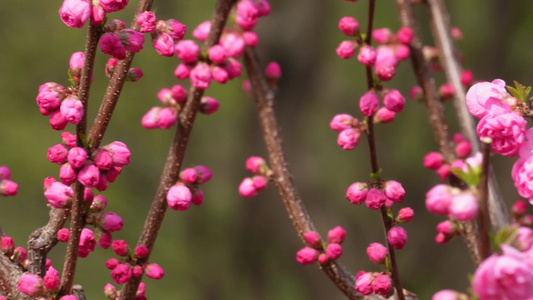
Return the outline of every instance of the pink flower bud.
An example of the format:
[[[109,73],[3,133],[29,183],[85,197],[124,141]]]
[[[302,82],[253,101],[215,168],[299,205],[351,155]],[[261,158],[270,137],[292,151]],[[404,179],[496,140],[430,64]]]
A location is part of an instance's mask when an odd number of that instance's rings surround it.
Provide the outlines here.
[[[99,236],[97,240],[97,243],[100,247],[104,249],[108,249],[112,244],[113,240],[112,241],[112,236],[110,232],[105,232]]]
[[[251,30],[254,28],[258,21],[259,15],[259,11],[255,3],[249,0],[240,1],[237,5],[237,12],[236,23],[246,31]]]
[[[472,146],[471,143],[465,140],[458,143],[455,148],[456,155],[460,158],[465,158],[469,156],[472,150]]]
[[[406,60],[410,57],[410,49],[408,46],[404,45],[396,45],[398,46],[394,47],[394,53],[396,58],[401,61]]]
[[[77,77],[77,78],[81,77],[81,71],[83,67],[84,63],[84,52],[74,52],[71,56],[69,63],[70,68],[72,77]]]
[[[79,171],[78,176],[78,181],[83,185],[86,187],[96,187],[100,180],[100,172],[99,170],[96,166],[92,165],[86,165]]]
[[[476,217],[478,208],[478,204],[476,198],[470,193],[463,193],[453,197],[451,203],[449,207],[449,215],[455,218],[460,221],[464,221],[471,220]]]
[[[199,184],[202,184],[207,182],[211,179],[212,175],[212,174],[211,170],[207,167],[203,165],[196,165],[195,168],[198,172],[200,179]]]
[[[259,41],[259,39],[256,33],[252,31],[247,31],[243,32],[243,38],[245,42],[246,45],[251,47],[255,47],[258,45]]]
[[[109,299],[113,299],[113,300],[117,298],[118,296],[116,292],[116,290],[114,286],[109,283],[107,283],[104,288],[104,292],[105,296]]]
[[[440,96],[444,99],[449,99],[453,97],[456,91],[455,88],[452,83],[447,82],[440,86],[439,91]]]
[[[239,194],[244,197],[248,198],[253,197],[257,195],[257,191],[253,183],[253,182],[252,178],[245,178],[241,183],[239,186]]]
[[[516,234],[516,239],[512,245],[513,246],[521,251],[527,251],[532,247],[533,243],[533,229],[526,227],[522,226],[517,229]]]
[[[398,203],[402,203],[405,197],[405,191],[403,187],[399,182],[391,180],[392,181],[387,181],[384,185],[384,192],[386,197],[391,200]]]
[[[59,10],[59,14],[63,22],[68,26],[72,28],[83,28],[86,21],[90,18],[91,12],[91,5],[89,1],[85,0],[64,0],[63,4]]]
[[[43,182],[43,187],[44,191],[45,191],[51,187],[54,182],[56,182],[56,180],[52,177],[46,177]]]
[[[190,75],[190,80],[192,85],[197,88],[200,89],[204,90],[208,88],[211,82],[211,74],[210,69],[208,65],[204,63],[199,63],[191,70]]]
[[[344,59],[348,59],[352,57],[355,53],[357,46],[358,45],[356,41],[342,41],[336,49],[336,53],[339,58]]]
[[[409,45],[411,42],[413,38],[413,32],[411,28],[407,27],[403,27],[399,29],[397,33],[397,38],[399,42],[405,45]]]
[[[384,81],[388,81],[392,79],[394,77],[396,70],[394,65],[384,64],[379,64],[379,66],[376,62],[375,72],[380,80]]]
[[[122,142],[119,141],[115,141],[103,147],[103,149],[111,155],[114,167],[115,166],[120,167],[128,165],[130,163],[130,159],[131,153],[126,144]]]
[[[111,154],[105,151],[99,151],[96,153],[96,157],[94,157],[93,162],[100,170],[108,170],[112,168],[113,166],[113,162]]]
[[[358,21],[354,18],[352,17],[345,17],[341,18],[338,24],[339,29],[346,35],[349,36],[355,36],[359,35],[359,25]]]
[[[156,22],[156,17],[154,13],[150,11],[146,11],[140,14],[139,15],[137,21],[139,25],[140,29],[140,32],[144,33],[148,32],[152,32],[155,28]]]
[[[512,209],[513,218],[516,220],[520,219],[523,216],[527,213],[527,202],[523,200],[518,200],[513,204]]]
[[[158,22],[163,22],[165,24],[166,30],[163,30],[166,32],[171,36],[174,41],[177,41],[182,40],[187,31],[186,26],[186,25],[181,23],[174,19],[169,19],[165,21],[160,21]]]
[[[191,69],[185,64],[181,63],[176,68],[174,73],[175,77],[181,80],[188,78],[189,78]]]
[[[364,273],[361,275],[356,277],[356,282],[355,287],[357,291],[363,295],[369,295],[373,293],[373,288],[372,284],[374,280],[373,276],[369,273]]]
[[[215,45],[209,49],[208,52],[209,57],[213,62],[221,64],[228,58],[225,48],[220,45]]]
[[[411,88],[409,92],[409,95],[411,99],[417,101],[422,99],[423,97],[423,92],[422,88],[418,86],[415,86]]]
[[[450,174],[451,173],[450,168],[448,165],[442,165],[441,167],[436,170],[436,172],[442,180],[446,180],[446,179]]]
[[[191,200],[192,203],[197,206],[202,204],[204,200],[204,194],[202,190],[198,189],[196,189],[193,194]]]
[[[96,221],[96,225],[100,227],[104,230],[109,232],[120,231],[122,228],[124,223],[121,217],[115,213],[108,211],[101,213],[97,215],[95,221]]]
[[[27,257],[27,252],[25,248],[21,247],[17,247],[14,249],[13,260],[22,263]]]
[[[101,51],[112,56],[118,60],[122,60],[126,58],[126,50],[121,41],[119,37],[113,33],[105,33],[100,39],[100,47]]]
[[[69,187],[60,182],[54,182],[44,193],[44,194],[48,201],[53,207],[58,208],[64,208],[69,207],[74,196],[73,190]]]
[[[372,33],[372,37],[377,43],[382,44],[388,43],[393,35],[389,28],[379,28],[378,29],[374,29]]]
[[[210,30],[211,25],[211,21],[205,21],[201,23],[194,29],[192,34],[194,38],[198,39],[200,41],[205,41]]]
[[[424,158],[424,167],[431,169],[436,170],[441,167],[444,162],[443,155],[438,152],[431,152],[427,154],[426,154]]]
[[[296,256],[296,260],[300,263],[305,265],[314,263],[317,259],[319,253],[317,250],[310,247],[305,247],[297,252]]]
[[[331,243],[327,245],[326,251],[327,257],[332,260],[334,260],[338,258],[342,255],[342,248],[340,244],[335,243]]]
[[[359,62],[368,67],[373,67],[376,61],[377,54],[373,47],[365,44],[359,49],[359,52],[357,58]]]
[[[141,266],[137,265],[135,267],[134,265],[132,272],[133,276],[139,278],[137,277],[141,277],[143,273],[143,268],[142,270]]]
[[[400,113],[404,109],[405,103],[405,99],[398,90],[393,89],[389,91],[389,92],[385,94],[383,102],[384,102],[384,106],[388,109],[396,113]]]
[[[366,197],[365,202],[366,206],[369,208],[373,210],[377,210],[381,208],[385,203],[387,198],[386,197],[382,190],[379,189],[374,187],[369,190]]]
[[[314,247],[320,247],[321,245],[321,240],[319,234],[314,232],[309,231],[304,234],[304,238],[306,242],[310,245]]]
[[[374,123],[381,123],[386,124],[391,122],[394,121],[396,113],[392,111],[391,111],[385,107],[380,107],[374,116]]]
[[[131,279],[132,275],[132,271],[130,266],[125,264],[120,264],[112,270],[111,275],[116,284],[123,284],[127,282]]]
[[[143,258],[147,256],[148,254],[148,249],[143,245],[139,245],[141,246],[137,246],[134,251],[135,255],[139,258]]]
[[[68,150],[65,146],[61,144],[58,144],[54,146],[49,148],[48,149],[47,157],[50,162],[54,163],[61,164],[65,163],[67,158]]]
[[[373,290],[374,294],[385,296],[387,296],[392,289],[392,286],[391,281],[389,276],[382,274],[380,274],[374,279],[373,284]]]
[[[66,126],[68,122],[67,120],[63,115],[60,110],[56,110],[52,112],[51,111],[49,122],[53,130],[63,130]]]
[[[110,182],[114,182],[116,180],[117,176],[121,174],[121,167],[114,166],[113,168],[108,171],[105,175],[105,179]]]
[[[114,240],[112,243],[113,251],[119,256],[125,256],[128,254],[129,248],[129,247],[126,241],[122,240]]]
[[[371,116],[376,113],[379,107],[379,99],[375,93],[371,91],[366,93],[360,98],[360,100],[359,104],[361,112],[367,117]]]
[[[37,275],[28,273],[24,273],[20,279],[17,288],[20,292],[31,297],[39,296],[44,294],[44,287],[42,279]]]
[[[197,181],[198,177],[198,172],[193,168],[187,168],[181,172],[180,177],[184,182],[193,184],[194,183]]]
[[[336,226],[335,228],[331,229],[328,233],[328,243],[336,243],[340,244],[344,241],[346,233],[346,231],[340,226]]]
[[[433,295],[431,299],[432,300],[457,300],[458,298],[458,293],[455,292],[451,290],[441,290]]]
[[[7,180],[3,179],[5,180],[0,180],[0,195],[5,196],[13,196],[17,195],[18,189],[18,184],[10,180]]]
[[[100,5],[99,4],[97,5],[93,5],[91,8],[91,17],[90,15],[91,24],[95,26],[99,26],[104,22],[106,17],[106,13]]]
[[[10,257],[13,253],[15,246],[15,245],[12,238],[8,236],[2,236],[1,238],[1,242],[0,249],[6,256]]]
[[[318,259],[319,263],[323,265],[324,264],[328,262],[329,260],[328,255],[324,253],[320,253],[318,257]]]
[[[78,168],[82,167],[85,163],[88,157],[87,153],[84,148],[79,147],[75,147],[71,149],[70,149],[68,153],[68,158],[67,156],[68,161],[73,168]]]
[[[178,210],[182,211],[186,210],[190,207],[192,196],[191,192],[190,192],[189,188],[182,184],[178,184],[171,187],[168,192],[166,197],[168,206],[174,210]]]
[[[432,188],[426,195],[426,207],[430,213],[439,214],[445,215],[448,214],[451,203],[453,198],[452,193],[452,188],[448,186],[443,184],[439,184]]]
[[[379,243],[373,243],[368,246],[368,247],[366,251],[369,258],[373,263],[378,264],[384,264],[385,262],[385,258],[387,257],[388,251],[386,247]]]
[[[256,156],[250,156],[246,161],[246,169],[253,173],[258,174],[261,170],[261,168],[266,166],[266,162],[263,158]]]
[[[198,46],[194,41],[190,40],[184,40],[177,42],[174,48],[176,53],[177,57],[185,63],[195,63],[198,58],[198,56],[200,52],[200,50]]]
[[[79,249],[78,256],[81,257],[86,257],[89,253],[94,251],[96,244],[96,240],[95,240],[93,231],[87,228],[83,228],[80,236]]]
[[[126,76],[126,81],[131,82],[135,82],[139,80],[143,77],[143,73],[141,69],[137,68],[130,68]]]
[[[144,270],[146,274],[147,277],[154,279],[161,279],[164,275],[164,270],[158,265],[154,263],[152,263],[144,266]]]
[[[174,42],[171,36],[166,33],[162,32],[158,30],[154,30],[151,35],[152,37],[152,45],[153,47],[159,55],[164,56],[170,57],[173,56],[175,51]]]
[[[452,38],[454,38],[456,40],[462,40],[463,38],[463,34],[460,28],[455,26],[454,26],[452,27],[451,27],[450,31]]]
[[[55,269],[53,267],[49,267],[43,279],[44,286],[48,292],[56,292],[59,288],[60,283],[59,272]]]
[[[10,179],[11,173],[8,167],[6,166],[0,166],[0,180],[5,179]]]
[[[96,195],[98,196],[95,196],[91,204],[90,209],[92,213],[97,213],[101,212],[106,208],[107,204],[107,200],[104,196],[100,195]]]
[[[229,79],[229,76],[227,70],[223,68],[218,66],[214,66],[211,70],[211,75],[214,81],[215,80],[217,82],[221,84],[225,84]]]
[[[357,182],[352,184],[348,187],[346,194],[346,197],[351,203],[359,205],[363,203],[365,200],[367,195],[368,187],[366,183]]]
[[[61,180],[62,183],[69,186],[75,182],[77,177],[77,173],[75,169],[73,168],[71,164],[67,163],[66,163],[61,166],[59,173],[59,176]]]
[[[332,120],[330,122],[330,128],[336,131],[340,132],[346,129],[352,128],[357,122],[358,124],[358,120],[352,116],[347,114],[339,114],[334,116]]]
[[[337,144],[342,147],[343,150],[351,150],[355,148],[358,144],[359,143],[360,131],[356,129],[351,128],[343,130],[339,134],[337,140]]]
[[[398,218],[399,222],[405,223],[409,222],[413,219],[414,215],[414,212],[412,208],[408,207],[401,208],[398,214]]]
[[[388,243],[394,247],[394,248],[399,250],[403,249],[404,246],[407,241],[407,232],[401,227],[396,226],[392,228],[388,231],[387,237]]]
[[[77,300],[77,297],[74,295],[66,295],[62,296],[59,300]]]
[[[255,186],[256,191],[260,191],[266,188],[267,184],[268,184],[268,180],[266,177],[262,176],[256,176],[252,177],[252,179],[254,188]]]
[[[200,112],[204,114],[209,115],[215,113],[218,109],[220,105],[218,101],[215,98],[205,96],[201,98],[200,108]]]
[[[106,13],[109,13],[119,11],[125,8],[130,0],[100,0],[100,4]]]
[[[473,82],[474,79],[473,74],[471,70],[463,70],[463,71],[461,74],[461,83],[466,86],[470,86]]]
[[[141,297],[139,296],[144,296],[144,295],[146,291],[146,287],[144,283],[142,282],[141,281],[136,292],[136,298]],[[138,300],[146,300],[146,298],[142,299],[135,299]]]
[[[499,106],[507,112],[510,111],[510,107],[506,102],[502,101],[510,96],[505,89],[505,82],[497,79],[492,82],[479,82],[470,87],[466,95],[466,105],[471,114],[480,119],[489,113],[489,109],[493,106]]]
[[[170,106],[176,106],[177,102],[172,96],[172,92],[171,90],[167,88],[163,88],[158,92],[157,96],[160,102],[165,105]]]
[[[242,65],[236,59],[230,58],[229,58],[225,66],[226,70],[228,73],[228,79],[231,79],[242,76],[241,75],[242,69]]]
[[[68,242],[70,234],[69,229],[67,228],[63,228],[58,231],[57,236],[58,240],[62,242]]]

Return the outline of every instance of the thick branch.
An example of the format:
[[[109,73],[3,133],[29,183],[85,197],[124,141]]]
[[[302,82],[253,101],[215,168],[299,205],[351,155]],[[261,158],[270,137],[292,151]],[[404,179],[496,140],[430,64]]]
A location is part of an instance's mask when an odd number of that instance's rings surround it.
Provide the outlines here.
[[[204,91],[193,87],[191,87],[189,91],[186,103],[179,115],[177,130],[172,144],[170,148],[158,188],[137,245],[145,245],[150,253],[154,245],[166,211],[168,207],[166,200],[166,195],[170,187],[175,184],[179,177],[180,168],[184,157],[190,135],[200,104]],[[212,21],[211,30],[204,44],[204,48],[208,49],[218,43],[221,34],[226,22],[228,14],[237,0],[219,0]],[[142,277],[133,278],[122,288],[120,300],[133,299]],[[148,260],[149,256],[139,260],[140,265]]]
[[[466,138],[471,142],[473,151],[476,152],[480,151],[480,145],[479,140],[475,131],[475,124],[473,118],[466,107],[465,90],[460,79],[462,68],[459,62],[458,52],[452,39],[450,33],[450,27],[449,16],[446,10],[445,3],[441,0],[428,0],[427,3],[429,7],[431,23],[434,37],[439,50],[441,63],[443,66],[447,81],[452,83],[455,89],[454,105],[461,131]],[[489,208],[490,220],[494,229],[498,230],[509,223],[509,215],[500,192],[499,187],[494,174],[490,174],[489,179],[489,200],[490,204]]]
[[[14,263],[10,261],[8,257],[0,253],[0,282],[1,286],[5,288],[5,290],[8,294],[8,299],[24,299],[24,295],[20,293],[17,289],[17,285],[19,280],[23,273]]]

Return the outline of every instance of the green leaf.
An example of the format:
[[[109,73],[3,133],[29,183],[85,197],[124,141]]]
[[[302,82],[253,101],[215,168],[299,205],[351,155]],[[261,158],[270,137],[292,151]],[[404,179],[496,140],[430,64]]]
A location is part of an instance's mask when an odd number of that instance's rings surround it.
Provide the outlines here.
[[[74,82],[72,75],[70,67],[68,71],[68,75],[69,79],[68,80],[70,85],[75,88],[76,86],[75,80]]]
[[[382,173],[382,169],[380,168],[376,173],[372,173],[370,176],[372,180],[372,181],[377,182],[379,181],[381,173]]]
[[[518,228],[516,227],[507,225],[498,231],[495,236],[493,245],[494,249],[494,252],[499,252],[500,250],[500,245],[506,242],[507,242],[516,235]]]
[[[531,87],[527,87],[515,81],[514,80],[515,88],[508,86],[506,86],[507,90],[519,101],[522,102],[526,102],[529,96],[531,89]]]

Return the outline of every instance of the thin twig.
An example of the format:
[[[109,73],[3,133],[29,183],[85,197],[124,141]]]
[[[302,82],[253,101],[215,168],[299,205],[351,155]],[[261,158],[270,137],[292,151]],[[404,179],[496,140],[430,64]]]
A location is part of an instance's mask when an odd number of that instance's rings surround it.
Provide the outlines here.
[[[200,100],[203,95],[203,90],[192,87],[190,87],[186,103],[179,115],[177,130],[172,144],[170,148],[158,188],[137,245],[144,245],[150,254],[153,247],[163,220],[166,211],[168,207],[166,200],[166,195],[170,187],[175,184],[179,177],[179,173],[185,153],[190,135],[200,104]],[[211,30],[204,44],[204,48],[207,49],[218,43],[220,37],[223,29],[226,23],[227,17],[236,0],[218,0],[212,22]],[[133,278],[122,287],[120,299],[125,300],[133,299],[142,277]],[[149,260],[149,255],[148,256],[138,260],[139,265]]]
[[[460,77],[462,70],[461,64],[459,62],[458,51],[451,37],[449,17],[443,0],[427,0],[430,13],[430,20],[432,27],[434,37],[439,50],[441,63],[443,66],[447,80],[452,83],[455,89],[454,105],[458,121],[463,135],[471,142],[473,152],[480,152],[480,145],[479,140],[475,131],[475,124],[473,119],[466,106],[465,91],[464,87],[461,83]],[[491,173],[488,180],[489,192],[489,200],[490,204],[489,209],[490,219],[493,227],[496,231],[510,223],[509,215],[498,186],[495,176]]]
[[[489,234],[490,226],[488,217],[489,217],[488,188],[488,180],[490,172],[490,164],[491,142],[482,141],[481,145],[483,157],[482,166],[482,174],[478,189],[479,195],[479,205],[477,221],[478,221],[478,232],[480,236],[479,253],[482,260],[486,259],[490,254],[490,247]]]

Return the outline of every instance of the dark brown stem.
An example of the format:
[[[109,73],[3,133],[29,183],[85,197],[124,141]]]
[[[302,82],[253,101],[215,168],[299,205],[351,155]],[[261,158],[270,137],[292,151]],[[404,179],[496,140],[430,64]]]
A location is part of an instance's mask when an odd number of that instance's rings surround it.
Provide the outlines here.
[[[443,66],[447,81],[452,83],[455,89],[454,106],[462,134],[471,142],[473,152],[480,152],[480,144],[476,133],[474,120],[466,106],[465,89],[460,80],[462,69],[459,59],[458,51],[456,48],[450,33],[450,27],[449,16],[447,12],[445,4],[442,0],[427,0],[430,13],[430,19],[434,36],[439,50],[441,63]],[[489,200],[490,204],[489,208],[490,220],[494,229],[498,230],[509,223],[509,216],[495,177],[492,173],[489,177]]]
[[[487,258],[490,254],[490,247],[489,234],[490,226],[488,217],[489,217],[488,188],[488,182],[490,170],[490,163],[491,143],[489,142],[482,141],[481,145],[483,157],[482,166],[482,174],[478,190],[479,194],[478,201],[479,199],[478,219],[477,217],[478,225],[478,232],[480,236],[480,242],[478,251],[481,259],[483,260]]]
[[[170,187],[175,184],[178,179],[181,166],[185,153],[190,135],[200,104],[204,91],[193,87],[191,87],[189,91],[186,103],[179,115],[177,130],[172,144],[170,148],[158,188],[137,245],[144,245],[150,253],[154,245],[166,211],[168,207],[166,200],[166,195]],[[236,0],[218,0],[212,22],[211,30],[204,44],[204,48],[207,49],[218,43],[221,34],[226,22],[228,15]],[[133,299],[142,277],[133,278],[122,287],[120,299],[125,300]],[[149,255],[137,262],[140,264],[148,261]]]
[[[396,0],[402,26],[411,28],[413,32],[413,39],[410,46],[412,63],[419,85],[423,88],[424,96],[430,119],[430,123],[433,128],[435,136],[438,142],[440,151],[448,164],[450,164],[454,158],[454,153],[449,136],[447,124],[444,115],[444,110],[442,104],[439,100],[438,92],[435,84],[435,80],[428,63],[425,59],[422,52],[423,44],[418,29],[418,24],[415,18],[411,5],[410,0]],[[478,244],[476,231],[473,222],[465,222],[465,230],[463,235],[473,261],[479,263],[480,259],[477,246]]]
[[[0,284],[5,290],[8,294],[8,299],[24,299],[24,295],[19,292],[17,286],[19,280],[23,273],[14,263],[10,261],[8,257],[0,253]]]

